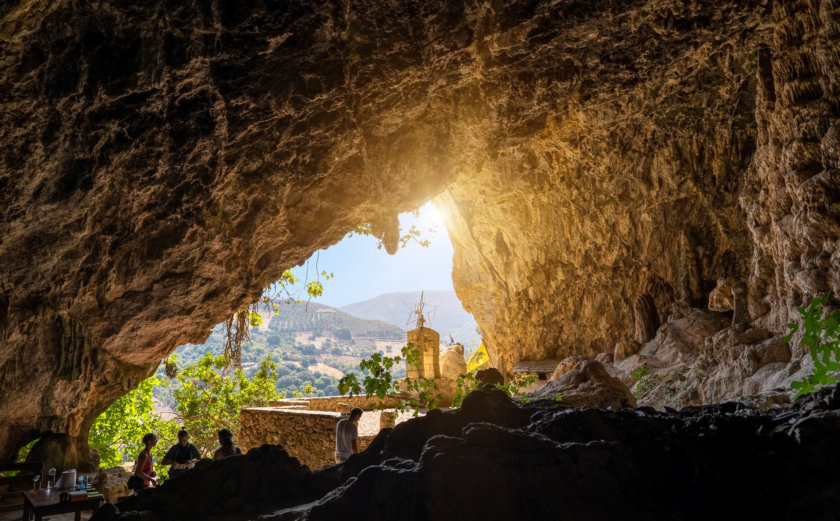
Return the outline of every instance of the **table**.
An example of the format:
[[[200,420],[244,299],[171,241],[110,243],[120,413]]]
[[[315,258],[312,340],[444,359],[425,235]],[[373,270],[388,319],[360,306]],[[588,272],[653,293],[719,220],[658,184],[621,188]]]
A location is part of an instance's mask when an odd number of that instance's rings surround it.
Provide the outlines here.
[[[30,516],[34,514],[36,521],[41,521],[42,516],[75,512],[75,521],[80,521],[81,511],[86,510],[96,511],[104,500],[104,496],[94,488],[88,487],[88,498],[80,501],[61,503],[59,497],[61,492],[70,492],[76,488],[60,489],[52,489],[49,493],[44,489],[24,490],[24,500],[23,521],[30,521]]]

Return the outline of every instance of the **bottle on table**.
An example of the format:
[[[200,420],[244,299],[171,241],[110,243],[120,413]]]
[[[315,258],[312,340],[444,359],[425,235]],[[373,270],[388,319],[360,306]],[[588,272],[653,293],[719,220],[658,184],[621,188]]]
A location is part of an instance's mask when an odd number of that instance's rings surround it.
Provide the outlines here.
[[[50,468],[48,472],[48,477],[46,491],[49,493],[54,488],[55,484],[56,469],[54,468]]]

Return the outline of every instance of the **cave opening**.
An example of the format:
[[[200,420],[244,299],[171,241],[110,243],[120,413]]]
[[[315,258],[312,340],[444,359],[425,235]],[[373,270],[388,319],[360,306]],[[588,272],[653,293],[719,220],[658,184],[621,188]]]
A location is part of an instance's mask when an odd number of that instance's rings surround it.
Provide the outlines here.
[[[338,381],[347,374],[369,374],[359,365],[371,356],[398,357],[406,343],[407,331],[416,328],[420,309],[424,324],[438,333],[440,353],[457,344],[462,359],[468,359],[482,344],[479,328],[471,314],[465,311],[452,286],[453,251],[444,217],[432,201],[416,209],[399,215],[399,248],[388,253],[381,238],[374,235],[367,224],[357,227],[336,244],[314,252],[307,261],[286,271],[283,277],[266,288],[260,300],[248,308],[247,332],[241,336],[235,357],[231,352],[230,340],[237,336],[233,319],[217,324],[204,342],[180,345],[158,367],[153,375],[109,407],[91,426],[90,443],[110,466],[130,462],[132,439],[121,437],[119,443],[108,440],[107,435],[113,435],[115,422],[138,424],[131,435],[137,438],[145,428],[159,431],[162,445],[174,443],[175,425],[192,431],[193,442],[207,455],[216,439],[212,429],[192,419],[197,410],[238,432],[238,419],[228,411],[214,409],[210,402],[227,400],[216,382],[226,379],[244,396],[246,386],[271,385],[275,392],[241,398],[237,406],[266,405],[276,400],[339,397]],[[406,377],[405,360],[393,368],[394,379]],[[201,381],[203,395],[192,393],[196,379]],[[158,417],[145,424],[139,416],[150,414]],[[122,415],[121,410],[135,411],[138,417]],[[241,368],[242,378],[235,376]]]
[[[837,2],[613,2],[214,2],[184,3],[38,1],[0,8],[4,30],[0,101],[0,461],[9,460],[26,441],[42,436],[32,452],[53,454],[69,467],[87,459],[90,421],[154,373],[161,359],[179,345],[204,340],[213,325],[260,296],[266,284],[362,223],[391,250],[399,241],[397,213],[438,196],[453,213],[448,232],[454,245],[453,282],[458,296],[473,313],[502,373],[523,369],[563,401],[526,405],[482,391],[462,411],[427,417],[408,438],[401,432],[349,466],[318,497],[357,477],[334,501],[358,501],[358,511],[328,501],[308,508],[307,519],[330,519],[337,510],[372,518],[364,500],[388,496],[415,502],[383,505],[402,519],[590,517],[568,509],[567,497],[606,516],[702,519],[737,515],[797,518],[837,497],[837,412],[840,390],[827,389],[793,405],[794,385],[817,369],[807,346],[783,333],[811,301],[835,310],[840,286],[839,156]],[[246,492],[220,489],[201,496],[200,515],[168,510],[173,518],[223,517],[240,507]],[[354,338],[339,330],[300,338],[299,361]],[[719,469],[756,469],[741,484]],[[282,451],[269,448],[247,460],[279,461]],[[288,464],[292,481],[311,477]],[[507,483],[506,494],[486,494]]]
[[[436,205],[430,201],[416,209],[399,215],[399,246],[394,252],[388,252],[381,237],[375,236],[368,225],[358,226],[337,243],[316,251],[304,262],[286,271],[283,277],[266,287],[260,299],[249,308],[251,315],[246,343],[259,344],[256,349],[247,349],[241,360],[243,367],[252,371],[258,360],[254,358],[267,352],[259,347],[293,347],[294,361],[325,351],[340,352],[337,342],[356,340],[344,323],[348,321],[364,321],[352,327],[365,334],[365,324],[389,324],[393,329],[387,333],[397,341],[393,331],[400,330],[404,333],[417,318],[415,312],[422,297],[425,308],[423,312],[426,325],[438,329],[445,343],[461,343],[472,353],[481,343],[480,330],[472,316],[458,299],[453,287],[452,274],[454,253],[444,218]],[[195,348],[217,354],[228,353],[222,346],[229,326],[225,322],[215,325],[206,343],[180,345],[174,352],[187,361],[195,361]],[[384,353],[376,342],[364,342],[355,349],[361,354]],[[295,334],[291,344],[278,337],[283,332]],[[290,309],[306,318],[285,319]],[[157,372],[161,374],[165,367],[165,360]],[[394,345],[388,345],[389,352],[394,352]]]

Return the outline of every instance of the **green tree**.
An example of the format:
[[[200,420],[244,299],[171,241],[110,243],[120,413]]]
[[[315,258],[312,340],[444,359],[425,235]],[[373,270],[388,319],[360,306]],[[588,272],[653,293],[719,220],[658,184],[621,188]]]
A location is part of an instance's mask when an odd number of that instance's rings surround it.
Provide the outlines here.
[[[118,399],[104,412],[99,416],[90,429],[89,444],[99,452],[102,467],[112,467],[135,459],[142,449],[141,437],[146,433],[153,432],[161,439],[152,452],[154,457],[161,459],[169,445],[177,441],[177,426],[158,417],[155,413],[152,397],[154,387],[161,383],[157,378],[148,378],[140,383],[138,387]]]
[[[194,363],[183,366],[172,381],[163,381],[154,377],[142,381],[138,388],[119,398],[93,423],[89,435],[89,444],[99,452],[102,467],[111,467],[134,460],[142,449],[141,439],[146,432],[154,432],[160,440],[152,452],[152,457],[161,462],[166,452],[177,440],[177,431],[184,427],[190,434],[191,440],[205,457],[217,446],[217,430],[225,426],[237,434],[239,426],[239,412],[242,407],[265,405],[269,400],[285,397],[285,393],[276,391],[276,366],[268,355],[261,361],[252,377],[248,379],[242,369],[229,370],[229,361],[223,356],[217,356],[207,353]],[[165,420],[156,415],[152,394],[162,389],[175,400],[176,418]],[[165,361],[176,371],[178,355],[172,355]]]
[[[275,387],[277,378],[276,366],[269,356],[263,359],[260,363],[253,377],[249,380],[241,368],[229,369],[229,360],[223,356],[217,356],[207,353],[194,364],[186,366],[178,372],[176,379],[178,385],[172,387],[172,393],[177,402],[176,411],[178,415],[177,420],[190,434],[191,440],[205,457],[210,455],[217,444],[217,431],[222,428],[227,428],[237,434],[239,426],[239,413],[241,408],[266,405],[268,401],[285,397],[285,393],[278,392]],[[171,355],[166,361],[175,365],[177,359],[177,355]]]
[[[352,339],[352,332],[347,328],[342,328],[334,331],[333,333],[336,338],[340,340],[348,341]]]

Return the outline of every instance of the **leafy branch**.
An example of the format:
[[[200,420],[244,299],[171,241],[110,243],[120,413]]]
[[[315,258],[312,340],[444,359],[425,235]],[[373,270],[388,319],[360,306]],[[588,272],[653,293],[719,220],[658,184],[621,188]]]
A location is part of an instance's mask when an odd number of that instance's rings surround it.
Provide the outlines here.
[[[390,399],[396,400],[395,408],[401,412],[412,408],[416,417],[421,409],[434,409],[442,398],[438,391],[438,386],[433,380],[405,378],[405,392],[401,392],[399,381],[391,373],[392,368],[404,361],[407,367],[421,368],[420,350],[413,343],[409,343],[401,349],[401,356],[387,357],[379,353],[375,353],[368,359],[363,359],[358,366],[366,373],[361,382],[355,374],[349,373],[340,379],[337,386],[340,394],[351,396],[364,394],[368,398],[376,397],[379,401],[378,408],[382,409],[386,408],[385,400]]]
[[[800,343],[809,348],[810,355],[814,363],[814,369],[811,375],[801,380],[792,382],[791,387],[798,391],[795,398],[814,392],[822,386],[836,384],[836,378],[828,373],[837,371],[840,367],[840,311],[826,312],[825,306],[830,302],[831,292],[821,297],[815,297],[807,308],[801,307],[797,308],[801,318],[801,324],[796,322],[788,324],[790,331],[784,338],[786,342],[790,342],[794,335],[801,329],[803,333]]]
[[[514,374],[513,378],[506,384],[496,384],[496,388],[505,392],[512,398],[526,398],[527,394],[523,390],[536,381],[537,377],[534,375],[525,376],[520,374]]]
[[[536,381],[537,376],[533,375],[526,376],[519,374],[515,374],[512,380],[505,384],[496,384],[494,387],[504,392],[512,398],[520,399],[527,402],[527,393],[523,390]],[[475,377],[475,371],[469,371],[459,375],[456,379],[456,386],[453,398],[453,407],[460,407],[467,395],[477,388],[478,384]],[[562,397],[558,396],[554,400],[562,402]]]

